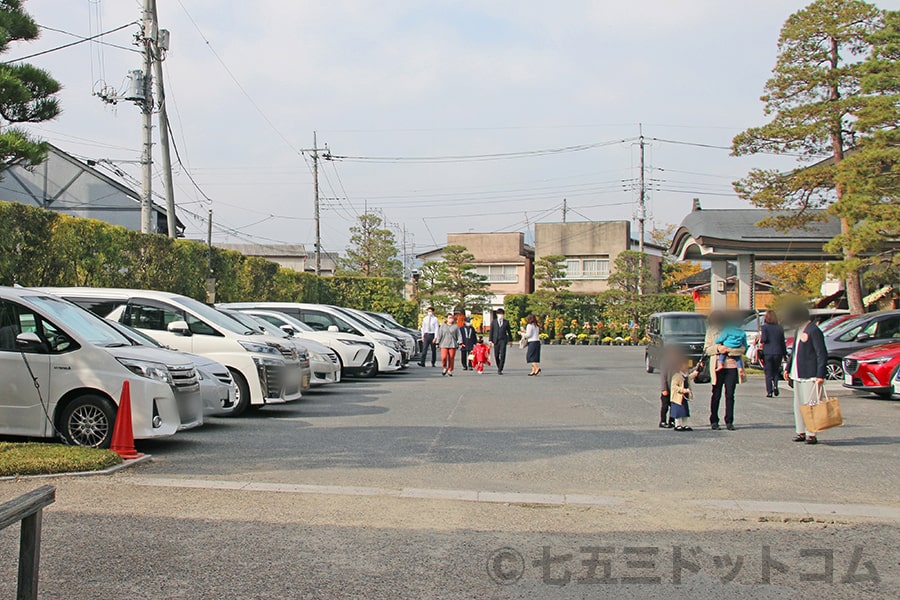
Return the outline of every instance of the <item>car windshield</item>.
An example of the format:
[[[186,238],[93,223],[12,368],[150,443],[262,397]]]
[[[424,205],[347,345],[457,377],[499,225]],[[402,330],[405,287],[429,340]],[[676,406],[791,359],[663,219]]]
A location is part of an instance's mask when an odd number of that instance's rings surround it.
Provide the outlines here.
[[[252,319],[264,333],[273,336],[283,338],[289,338],[290,336],[286,332],[276,325],[274,325],[265,319],[256,315],[252,315],[246,314],[246,316]]]
[[[109,323],[114,328],[137,344],[160,348],[164,347],[151,337],[134,328],[116,321],[105,319],[105,322]]]
[[[178,297],[176,301],[203,319],[233,333],[243,335],[247,334],[246,327],[234,319],[227,315],[198,301],[188,297]]]
[[[705,335],[706,331],[706,319],[701,316],[686,316],[684,317],[667,317],[663,318],[662,333],[672,335]]]
[[[261,314],[251,313],[272,323],[277,326],[288,325],[297,331],[312,332],[317,331],[305,323],[289,315],[282,313],[275,317],[265,314]]]
[[[237,311],[221,310],[220,312],[233,319],[247,328],[246,335],[257,335],[263,333],[260,326],[252,316],[241,313]]]
[[[134,345],[131,339],[116,330],[104,320],[90,312],[64,300],[48,296],[29,296],[28,301],[36,307],[51,321],[64,324],[66,329],[72,331],[86,341],[94,345],[104,347],[117,347]]]

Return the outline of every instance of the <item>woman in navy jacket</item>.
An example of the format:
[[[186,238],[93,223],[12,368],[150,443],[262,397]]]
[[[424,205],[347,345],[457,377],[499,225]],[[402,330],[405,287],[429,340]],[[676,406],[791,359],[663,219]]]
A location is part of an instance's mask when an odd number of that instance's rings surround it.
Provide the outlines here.
[[[784,329],[778,322],[776,311],[768,310],[765,315],[764,322],[762,326],[760,339],[765,375],[766,397],[779,396],[778,383],[781,376],[781,368],[783,360],[787,353]]]

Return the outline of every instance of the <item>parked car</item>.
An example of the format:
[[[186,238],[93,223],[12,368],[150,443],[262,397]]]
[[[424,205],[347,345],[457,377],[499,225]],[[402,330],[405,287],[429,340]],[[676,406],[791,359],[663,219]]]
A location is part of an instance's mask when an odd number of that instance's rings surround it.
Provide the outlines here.
[[[397,371],[403,367],[402,358],[403,346],[396,338],[367,325],[329,305],[282,302],[243,302],[241,303],[225,303],[218,306],[240,310],[249,309],[262,309],[273,310],[285,313],[298,319],[318,331],[329,331],[357,336],[358,339],[373,343],[375,361],[369,369],[361,374],[368,377],[373,377],[379,373]]]
[[[406,366],[415,354],[417,349],[416,337],[409,333],[387,325],[375,318],[365,311],[343,307],[334,307],[342,312],[377,331],[388,334],[398,340],[401,344],[403,357],[403,365]]]
[[[671,346],[677,346],[691,361],[691,365],[695,364],[704,357],[704,346],[707,324],[707,317],[703,314],[691,312],[666,312],[652,314],[649,319],[647,334],[650,341],[645,352],[645,368],[648,373],[653,373],[655,369],[659,368],[665,349]]]
[[[864,349],[853,353],[843,359],[844,381],[844,387],[860,392],[871,393],[884,397],[890,397],[892,393],[892,377],[900,364],[900,342],[896,342]]]
[[[289,335],[278,329],[274,334],[267,330],[253,317],[240,312],[227,309],[217,309],[222,313],[234,319],[239,323],[246,328],[246,335],[266,335],[273,338],[281,338],[283,346],[292,346],[296,351],[297,358],[299,362],[301,390],[305,391],[310,389],[312,377],[311,360],[308,349],[303,345],[289,339]]]
[[[310,386],[315,385],[317,386],[339,382],[341,372],[337,355],[329,348],[315,341],[302,339],[257,316],[239,311],[232,311],[224,308],[228,314],[234,314],[244,319],[250,319],[260,328],[262,332],[270,336],[283,338],[286,342],[295,344],[302,353],[307,356],[310,372]]]
[[[859,316],[833,328],[825,333],[825,340],[828,353],[828,363],[827,378],[833,380],[844,380],[844,372],[842,362],[843,358],[852,353],[862,349],[885,344],[900,340],[900,310],[869,313]]]
[[[374,354],[374,343],[361,339],[357,336],[329,331],[317,331],[295,318],[285,313],[273,310],[251,309],[240,309],[241,311],[262,319],[288,333],[305,341],[315,341],[320,343],[331,350],[336,356],[341,376],[363,374],[372,370],[375,363]]]
[[[124,380],[130,383],[133,436],[139,439],[173,435],[176,431],[202,425],[202,406],[195,366],[180,353],[134,344],[105,321],[66,301],[43,292],[19,288],[0,287],[0,434],[50,438],[59,436],[71,444],[98,447],[109,447]]]
[[[285,346],[280,340],[263,335],[247,334],[247,329],[217,310],[191,298],[166,292],[131,289],[93,288],[44,288],[49,292],[58,294],[101,316],[129,325],[149,335],[162,345],[211,358],[227,366],[235,382],[237,391],[236,406],[231,416],[240,416],[248,407],[295,401],[301,397],[301,381],[300,364],[294,348]]]
[[[418,361],[421,356],[423,348],[423,343],[421,337],[421,331],[403,326],[396,321],[392,315],[385,313],[379,313],[367,311],[363,311],[366,315],[380,323],[389,329],[407,333],[413,338],[414,344],[414,351],[409,361]]]
[[[228,416],[235,410],[236,386],[227,367],[209,358],[194,354],[186,353],[181,353],[193,363],[197,372],[200,386],[200,392],[203,402],[203,416]],[[161,345],[154,339],[138,330],[118,322],[106,319],[106,321],[136,344],[172,350]]]

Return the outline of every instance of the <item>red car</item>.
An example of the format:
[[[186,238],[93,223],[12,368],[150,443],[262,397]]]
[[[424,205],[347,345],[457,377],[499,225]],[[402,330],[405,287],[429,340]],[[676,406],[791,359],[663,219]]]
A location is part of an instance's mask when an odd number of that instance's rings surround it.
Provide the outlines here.
[[[857,391],[874,393],[882,397],[889,398],[892,393],[892,384],[891,377],[900,365],[900,342],[863,349],[849,355],[843,359],[844,379],[844,387]]]

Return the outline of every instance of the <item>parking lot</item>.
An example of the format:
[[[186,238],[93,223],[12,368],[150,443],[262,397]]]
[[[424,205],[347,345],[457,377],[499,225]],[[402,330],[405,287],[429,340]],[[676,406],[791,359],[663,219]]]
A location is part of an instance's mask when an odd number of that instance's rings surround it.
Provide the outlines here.
[[[58,501],[46,513],[41,588],[47,598],[193,597],[545,598],[615,597],[810,597],[898,597],[900,480],[897,476],[899,403],[845,393],[838,384],[829,384],[842,403],[846,426],[822,433],[819,446],[794,445],[790,390],[767,399],[759,375],[737,389],[736,431],[712,431],[707,427],[709,386],[697,386],[692,433],[657,429],[659,376],[644,373],[642,347],[545,347],[542,375],[530,378],[520,350],[512,350],[504,376],[457,371],[454,377],[441,377],[440,368],[417,368],[373,379],[354,379],[305,394],[301,402],[256,410],[239,419],[211,419],[202,427],[167,439],[139,442],[138,449],[153,455],[153,461],[110,477],[57,479]],[[0,595],[11,596],[14,584],[15,530],[0,533]],[[45,482],[0,483],[0,500],[12,497]],[[614,586],[588,585],[604,575]]]

